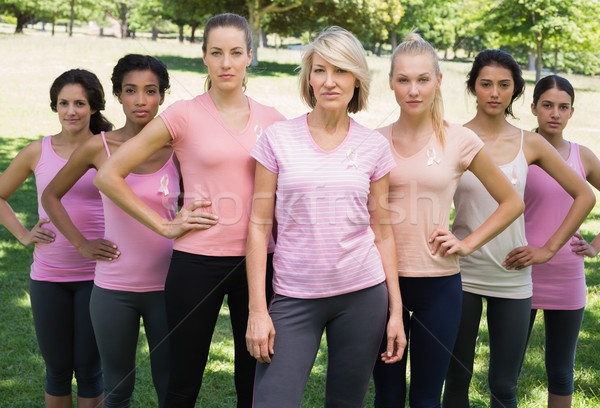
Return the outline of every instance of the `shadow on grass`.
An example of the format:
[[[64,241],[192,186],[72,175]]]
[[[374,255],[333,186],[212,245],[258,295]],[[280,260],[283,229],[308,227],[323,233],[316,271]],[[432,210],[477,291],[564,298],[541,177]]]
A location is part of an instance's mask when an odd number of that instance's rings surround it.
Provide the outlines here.
[[[196,73],[206,75],[207,73],[207,68],[200,57],[196,58],[184,57],[172,55],[157,55],[156,57],[167,65],[167,68],[172,71],[180,71]],[[295,76],[297,64],[281,63],[270,61],[260,61],[257,67],[248,67],[248,72],[250,76],[276,77],[291,76]]]

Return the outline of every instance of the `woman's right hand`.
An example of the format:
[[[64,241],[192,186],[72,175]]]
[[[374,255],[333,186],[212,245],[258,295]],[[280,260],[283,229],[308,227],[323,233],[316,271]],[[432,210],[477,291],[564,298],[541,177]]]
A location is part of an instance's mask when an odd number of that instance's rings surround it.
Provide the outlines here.
[[[104,239],[94,239],[96,240],[87,241],[87,240],[80,245],[76,247],[77,251],[86,258],[94,260],[105,261],[111,261],[117,259],[120,255],[116,244]]]
[[[53,232],[42,227],[43,224],[51,222],[49,219],[39,219],[35,226],[26,234],[24,235],[20,241],[23,245],[28,246],[33,245],[37,243],[43,243],[47,244],[53,242],[55,238],[55,234]]]
[[[164,230],[162,235],[168,238],[176,238],[192,230],[206,230],[217,224],[219,217],[211,213],[200,211],[195,211],[198,209],[208,207],[212,205],[211,201],[198,200],[193,202],[187,207],[182,208],[174,219],[166,223]]]
[[[582,234],[579,231],[575,233],[574,237],[571,241],[571,251],[581,256],[594,257],[598,254],[597,250],[583,238]]]
[[[261,363],[271,363],[271,357],[274,353],[274,344],[275,330],[271,319],[267,311],[262,312],[250,312],[249,314],[246,337],[246,341],[248,352]]]

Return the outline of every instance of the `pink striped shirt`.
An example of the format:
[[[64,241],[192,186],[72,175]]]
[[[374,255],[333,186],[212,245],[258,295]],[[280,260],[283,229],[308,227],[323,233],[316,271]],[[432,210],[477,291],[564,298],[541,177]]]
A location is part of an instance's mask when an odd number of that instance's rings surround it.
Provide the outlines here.
[[[370,227],[370,216],[367,206],[371,183],[386,175],[395,165],[387,140],[378,132],[363,127],[351,119],[347,136],[337,148],[328,152],[321,149],[314,141],[309,131],[306,114],[294,119],[276,123],[265,130],[252,152],[252,156],[270,171],[278,174],[275,212],[278,225],[277,240],[274,257],[274,275],[273,286],[276,293],[287,296],[301,298],[319,298],[339,295],[374,286],[384,281],[385,277],[380,255],[374,243],[374,234]]]

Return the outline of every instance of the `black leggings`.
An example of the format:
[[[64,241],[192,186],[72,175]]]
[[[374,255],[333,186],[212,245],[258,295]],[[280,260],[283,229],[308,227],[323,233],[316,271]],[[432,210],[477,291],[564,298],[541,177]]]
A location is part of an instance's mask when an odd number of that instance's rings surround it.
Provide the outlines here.
[[[202,378],[207,360],[212,336],[225,295],[227,296],[234,341],[235,359],[235,386],[238,400],[237,408],[251,407],[256,361],[247,351],[245,339],[248,315],[248,292],[245,263],[245,257],[220,257],[197,255],[174,250],[165,286],[167,313],[170,335],[171,370],[166,404],[169,408],[184,407],[194,407],[202,382]],[[267,300],[272,297],[272,255],[268,255],[267,264]]]
[[[544,310],[545,338],[545,362],[548,381],[548,392],[560,396],[568,396],[573,394],[574,390],[574,366],[577,342],[584,314],[585,307],[577,310]],[[534,324],[537,310],[533,309],[531,314],[528,339]]]
[[[159,406],[163,408],[168,382],[169,347],[166,340],[168,331],[164,295],[164,291],[136,292],[110,290],[94,286],[90,302],[90,312],[102,361],[105,387],[104,408],[113,407],[125,408],[130,406],[130,399],[134,389],[135,381],[137,340],[139,336],[140,317],[144,318],[144,326],[149,346],[151,367],[153,382],[158,395]]]
[[[446,378],[443,403],[444,408],[459,407],[463,408],[469,406],[468,392],[472,376],[476,342],[478,334],[482,311],[482,300],[486,297],[487,305],[487,318],[490,348],[490,357],[488,378],[491,397],[490,408],[517,408],[517,396],[516,391],[522,356],[526,346],[527,334],[531,304],[531,298],[521,299],[512,299],[484,296],[463,291],[463,310],[459,332],[454,349],[453,356]]]
[[[72,391],[71,383],[74,373],[77,383],[78,396],[82,398],[96,398],[103,392],[102,374],[100,360],[89,313],[89,303],[93,282],[89,281],[55,283],[51,282],[30,280],[30,293],[31,305],[35,329],[40,351],[44,359],[46,367],[46,393],[52,396],[63,396],[70,395]]]
[[[374,371],[375,396],[374,407],[379,408],[399,408],[405,406],[406,392],[406,366],[409,352],[410,354],[410,378],[409,405],[413,408],[439,408],[443,384],[460,322],[462,289],[460,274],[450,276],[414,278],[404,277],[399,278],[401,292],[404,309],[403,318],[405,333],[409,344],[401,361],[394,364],[384,364],[378,357]],[[384,353],[387,341],[384,336],[380,351]]]

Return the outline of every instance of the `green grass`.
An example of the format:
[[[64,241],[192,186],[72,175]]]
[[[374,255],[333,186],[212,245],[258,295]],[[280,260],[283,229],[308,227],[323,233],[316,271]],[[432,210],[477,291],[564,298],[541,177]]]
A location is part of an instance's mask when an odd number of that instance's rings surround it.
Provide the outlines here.
[[[203,91],[205,68],[200,60],[201,44],[180,44],[175,41],[122,40],[90,37],[80,34],[68,39],[62,32],[53,37],[31,30],[20,36],[9,34],[14,28],[0,24],[0,47],[2,51],[2,96],[0,100],[0,169],[4,169],[17,152],[30,141],[59,131],[59,124],[49,107],[48,89],[53,79],[66,69],[77,67],[90,69],[98,75],[106,90],[110,92],[110,73],[117,59],[127,53],[146,53],[160,57],[169,67],[172,85],[163,107],[181,98],[189,98]],[[0,227],[0,392],[0,407],[39,407],[43,405],[44,366],[38,351],[29,305],[28,286],[31,249],[22,247],[4,228]],[[600,338],[600,279],[597,260],[588,260],[585,265],[588,284],[588,304],[578,347],[574,402],[575,407],[600,407],[600,358],[597,351]],[[295,70],[301,56],[297,51],[260,49],[261,65],[251,70],[247,93],[258,101],[277,107],[288,118],[307,111],[299,98]],[[217,326],[202,389],[197,406],[211,408],[234,406],[232,344],[227,310],[224,306]],[[600,142],[596,136],[600,125],[600,78],[568,76],[576,88],[576,112],[568,127],[568,137],[600,153]],[[358,121],[370,127],[380,127],[395,120],[399,112],[387,82],[389,58],[368,57],[373,77],[369,110],[356,115]],[[533,333],[519,387],[520,407],[545,407],[546,386],[543,359],[543,329],[540,316]],[[462,62],[442,62],[444,75],[442,89],[446,103],[446,117],[453,122],[465,122],[475,113],[474,99],[466,96],[464,83],[469,64]],[[470,391],[473,407],[488,407],[487,364],[489,356],[486,324],[482,323],[473,383]],[[142,331],[139,342],[137,380],[132,405],[136,407],[154,407],[156,403],[150,376],[147,345]],[[326,370],[325,344],[323,344],[305,393],[303,407],[322,407]],[[26,226],[31,227],[36,221],[35,186],[30,178],[23,187],[10,199],[10,203]],[[534,73],[526,72],[525,77],[529,80],[524,99],[515,103],[516,125],[529,129],[536,125],[529,111]],[[115,98],[107,94],[106,116],[118,126],[123,124],[123,114]],[[588,239],[600,231],[600,206],[582,227]],[[373,389],[371,385],[366,406],[372,405]]]

